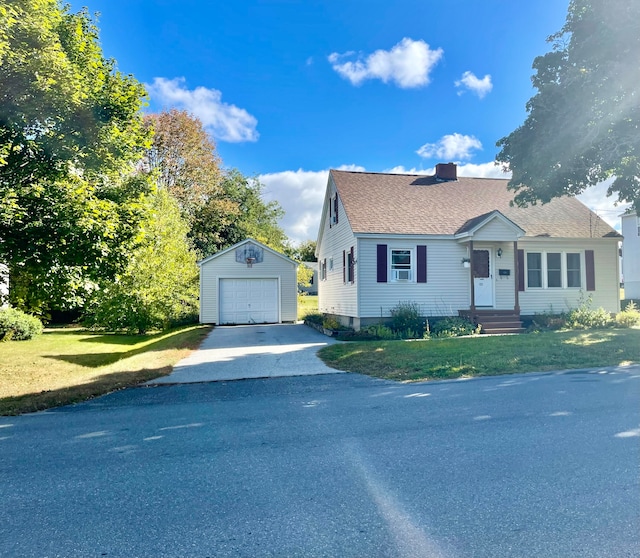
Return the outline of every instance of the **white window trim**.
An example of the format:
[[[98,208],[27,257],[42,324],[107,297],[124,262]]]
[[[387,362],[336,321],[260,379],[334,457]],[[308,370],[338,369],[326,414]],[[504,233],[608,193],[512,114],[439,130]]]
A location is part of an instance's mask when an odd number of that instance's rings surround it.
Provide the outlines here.
[[[401,284],[416,283],[416,253],[415,248],[399,247],[390,247],[388,257],[388,272],[389,282],[394,283]],[[410,279],[397,279],[394,272],[399,271],[393,268],[393,252],[397,251],[408,251],[410,254]]]
[[[584,249],[580,250],[527,250],[525,253],[524,263],[525,291],[536,291],[545,290],[555,291],[566,290],[579,290],[583,289],[586,281]],[[528,260],[527,255],[530,253],[541,254],[541,263],[542,285],[539,287],[530,287],[528,279]],[[561,281],[562,285],[559,287],[548,287],[548,267],[547,254],[557,254],[561,254]],[[568,279],[567,254],[579,254],[580,260],[580,287],[568,287]]]

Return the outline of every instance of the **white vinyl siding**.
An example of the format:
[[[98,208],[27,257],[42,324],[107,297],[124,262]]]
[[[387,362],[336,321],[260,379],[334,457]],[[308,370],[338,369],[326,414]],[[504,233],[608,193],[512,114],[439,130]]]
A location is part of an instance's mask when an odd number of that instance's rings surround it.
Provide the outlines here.
[[[390,310],[400,302],[416,302],[425,316],[455,315],[459,309],[468,309],[470,302],[470,268],[464,268],[461,263],[462,258],[467,256],[467,248],[452,240],[435,239],[431,240],[426,237],[400,239],[386,238],[382,239],[362,238],[358,240],[358,276],[360,292],[359,316],[363,318],[387,318],[390,314]],[[427,245],[427,283],[407,282],[393,282],[390,275],[386,283],[377,283],[377,244],[387,244],[389,259],[393,249],[404,250],[411,246],[415,257],[415,246]]]
[[[622,215],[622,234],[624,238],[622,244],[622,259],[625,293],[625,298],[640,299],[640,218],[634,214]]]
[[[474,242],[480,242],[484,241],[489,242],[512,242],[518,239],[513,228],[497,218],[495,218],[487,223],[479,230],[474,233],[473,238]]]
[[[286,322],[292,322],[297,320],[297,273],[295,263],[287,258],[265,248],[263,262],[254,264],[249,269],[246,264],[236,262],[234,249],[226,251],[205,260],[200,264],[200,323],[208,323],[219,324],[221,308],[219,302],[219,285],[222,280],[233,279],[250,279],[277,280],[279,287],[278,295],[279,301],[279,316],[277,321]]]
[[[566,288],[530,288],[525,285],[525,291],[519,293],[519,301],[522,315],[531,315],[544,312],[563,312],[578,306],[581,300],[588,296],[592,297],[592,306],[596,308],[601,306],[610,312],[618,312],[620,303],[619,282],[619,265],[617,239],[598,239],[570,240],[560,239],[542,240],[523,238],[518,242],[518,248],[525,251],[525,267],[527,266],[527,253],[562,253],[563,281]],[[580,254],[580,287],[569,287],[567,259],[568,254]],[[594,250],[595,291],[586,292],[585,250]],[[525,284],[528,279],[528,270],[525,268]],[[543,272],[543,287],[547,279]],[[543,255],[543,265],[546,259]]]
[[[318,286],[318,307],[320,312],[348,317],[357,317],[358,284],[360,275],[360,261],[357,243],[339,196],[337,199],[338,223],[331,223],[328,207],[324,215],[323,228],[318,249],[318,257],[320,261],[327,261],[326,279],[320,282]],[[349,256],[351,247],[354,247],[353,283],[349,281]],[[326,204],[330,200],[335,200],[336,192],[335,185],[330,180],[326,200]],[[334,201],[331,206],[333,215],[336,206]]]

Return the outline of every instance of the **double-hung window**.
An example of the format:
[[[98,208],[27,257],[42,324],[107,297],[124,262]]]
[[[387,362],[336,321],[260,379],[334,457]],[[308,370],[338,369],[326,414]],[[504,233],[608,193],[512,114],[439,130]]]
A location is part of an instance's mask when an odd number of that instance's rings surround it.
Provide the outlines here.
[[[542,253],[529,252],[527,255],[527,286],[530,288],[542,288]]]
[[[582,258],[581,253],[557,252],[527,252],[526,257],[527,288],[546,288],[550,289],[567,288],[582,288]]]
[[[547,288],[562,288],[562,253],[547,253]]]
[[[393,281],[413,281],[412,272],[412,255],[411,250],[405,249],[391,249],[391,275]]]
[[[581,257],[580,253],[567,253],[566,256],[567,282],[567,288],[581,288],[582,284],[581,279],[582,274],[581,267]]]

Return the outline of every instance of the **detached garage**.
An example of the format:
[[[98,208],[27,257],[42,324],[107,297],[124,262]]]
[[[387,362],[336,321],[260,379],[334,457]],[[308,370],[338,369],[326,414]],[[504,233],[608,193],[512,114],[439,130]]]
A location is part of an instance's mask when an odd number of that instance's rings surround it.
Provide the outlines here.
[[[292,322],[297,320],[297,263],[286,256],[252,239],[247,239],[199,262],[200,272],[200,322],[223,325]]]

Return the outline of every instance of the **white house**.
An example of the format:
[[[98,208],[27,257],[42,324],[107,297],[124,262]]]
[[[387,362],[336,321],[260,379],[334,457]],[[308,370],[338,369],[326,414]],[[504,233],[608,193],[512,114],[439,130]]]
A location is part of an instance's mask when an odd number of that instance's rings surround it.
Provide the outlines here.
[[[297,287],[301,293],[305,293],[309,295],[317,295],[318,291],[318,266],[317,262],[301,262],[301,266],[302,265],[309,269],[313,272],[311,277],[309,281],[309,286],[301,284]]]
[[[521,208],[510,205],[515,194],[507,189],[507,180],[458,177],[455,163],[437,164],[435,176],[330,171],[317,242],[319,274],[319,311],[336,317],[344,324],[356,328],[385,319],[399,302],[412,302],[418,304],[424,317],[466,315],[484,324],[487,331],[518,331],[522,318],[542,312],[561,312],[578,305],[581,299],[591,296],[593,305],[616,313],[620,307],[618,245],[620,235],[575,198],[563,197],[546,204]]]
[[[253,239],[246,240],[199,261],[200,273],[200,323],[221,324],[247,324],[293,322],[297,320],[297,262]]]
[[[622,243],[624,287],[626,299],[640,299],[640,216],[635,212],[631,211],[621,215],[622,227],[622,234],[624,238]]]

